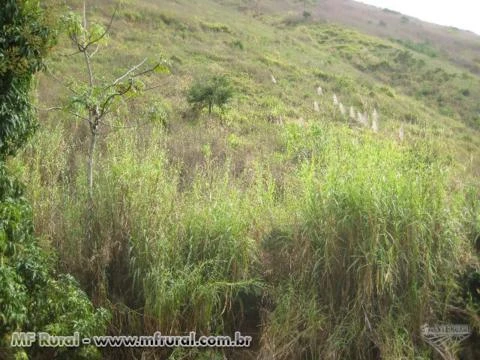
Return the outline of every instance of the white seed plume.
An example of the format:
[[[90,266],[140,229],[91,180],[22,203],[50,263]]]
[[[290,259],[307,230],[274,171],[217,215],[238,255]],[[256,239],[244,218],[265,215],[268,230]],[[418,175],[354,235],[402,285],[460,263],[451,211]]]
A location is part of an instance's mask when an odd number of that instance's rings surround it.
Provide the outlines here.
[[[368,127],[369,126],[368,117],[366,114],[362,114],[361,112],[357,112],[357,121],[362,125],[366,127]]]
[[[314,101],[314,110],[315,112],[319,112],[320,110],[319,105],[317,101]]]
[[[404,127],[402,124],[399,130],[399,139],[402,143],[404,140],[405,135],[404,131]]]
[[[322,96],[323,94],[322,86],[321,88],[320,85],[317,89],[317,95]]]
[[[374,120],[372,120],[372,130],[376,133],[378,133],[379,128],[378,127],[378,121]]]
[[[355,110],[353,106],[351,106],[350,109],[349,113],[349,117],[353,120],[356,118],[355,114]]]
[[[345,116],[346,112],[346,110],[343,104],[340,102],[339,105],[339,109],[342,115]]]
[[[364,126],[368,127],[369,125],[369,118],[367,113],[363,114],[363,122]]]
[[[360,122],[358,123],[363,124],[363,115],[358,111],[357,110],[357,114],[356,118],[357,122]]]
[[[372,130],[376,133],[378,132],[379,128],[379,123],[378,114],[376,110],[375,108],[372,114]]]
[[[334,105],[338,105],[338,99],[336,95],[337,94],[333,94],[333,101]]]
[[[375,120],[378,124],[379,116],[377,110],[374,108],[372,115],[372,120]]]
[[[274,76],[273,75],[272,73],[271,77],[272,83],[276,84],[277,82]]]

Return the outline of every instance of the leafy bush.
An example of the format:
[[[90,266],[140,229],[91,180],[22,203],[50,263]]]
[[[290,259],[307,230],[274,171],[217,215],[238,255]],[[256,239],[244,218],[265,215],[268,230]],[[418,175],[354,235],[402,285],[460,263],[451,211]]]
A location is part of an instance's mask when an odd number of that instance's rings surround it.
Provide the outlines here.
[[[0,12],[0,26],[2,30],[2,41],[0,41],[0,52],[1,56],[0,69],[0,156],[15,153],[16,149],[32,134],[35,128],[35,119],[32,115],[32,109],[28,92],[30,88],[32,74],[42,67],[42,58],[54,41],[51,28],[47,26],[48,19],[40,10],[35,8],[34,1],[23,1],[7,0]]]
[[[233,95],[233,90],[228,79],[224,76],[212,76],[214,77],[199,80],[193,84],[188,93],[187,100],[189,103],[200,109],[207,107],[210,115],[215,105],[222,109]]]
[[[307,20],[311,17],[311,13],[307,11],[303,11],[303,16],[305,20]]]
[[[95,310],[86,295],[71,276],[56,276],[52,259],[54,255],[40,248],[32,234],[33,229],[31,209],[22,195],[21,185],[6,173],[4,166],[0,163],[0,344],[8,347],[11,331],[44,331],[58,335],[69,335],[77,331],[83,336],[103,335],[109,314],[103,309]],[[96,351],[93,347],[88,349],[81,348],[65,351],[65,359],[74,356],[91,358]],[[42,349],[30,348],[28,352],[39,353]]]

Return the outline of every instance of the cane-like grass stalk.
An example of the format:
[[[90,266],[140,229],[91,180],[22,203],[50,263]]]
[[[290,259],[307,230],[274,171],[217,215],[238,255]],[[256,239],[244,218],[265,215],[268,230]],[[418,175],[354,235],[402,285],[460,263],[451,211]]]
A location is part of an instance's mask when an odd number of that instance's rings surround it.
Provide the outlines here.
[[[360,113],[362,112],[357,111],[357,117],[356,117],[358,124],[359,122],[362,126],[367,127],[369,126],[368,115],[366,114]]]
[[[333,94],[332,99],[333,97],[333,104],[336,106],[338,106],[339,102],[336,94]]]
[[[399,129],[398,137],[400,142],[403,142],[405,137],[405,134],[404,127],[402,124],[401,127]]]
[[[262,318],[254,317],[260,358],[303,359],[428,359],[431,351],[417,336],[420,324],[448,320],[447,311],[458,286],[456,275],[469,261],[470,242],[478,233],[478,193],[469,194],[470,205],[465,203],[461,187],[451,187],[451,169],[434,147],[421,142],[402,144],[336,124],[311,123],[306,129],[289,123],[282,129],[284,153],[256,162],[238,178],[233,176],[229,158],[222,164],[206,149],[191,178],[184,178],[184,163],[172,163],[165,149],[165,132],[158,128],[109,135],[100,146],[94,209],[95,231],[103,259],[108,269],[110,298],[139,310],[131,319],[128,314],[116,319],[141,333],[151,333],[159,329],[164,333],[177,334],[195,330],[204,334],[227,334],[250,315],[246,312],[262,303]],[[60,267],[73,273],[86,285],[90,279],[83,232],[86,197],[82,154],[75,149],[75,134],[66,134],[61,127],[51,127],[24,152],[29,164],[22,170],[36,214],[36,226],[59,251]],[[289,164],[280,175],[271,170],[276,161]],[[195,358],[195,351],[186,349],[180,356]]]
[[[379,129],[379,118],[378,113],[376,109],[374,109],[372,115],[372,128],[373,132],[378,133]]]
[[[356,118],[356,114],[355,110],[353,106],[350,106],[349,113],[349,117],[351,120],[355,120]]]

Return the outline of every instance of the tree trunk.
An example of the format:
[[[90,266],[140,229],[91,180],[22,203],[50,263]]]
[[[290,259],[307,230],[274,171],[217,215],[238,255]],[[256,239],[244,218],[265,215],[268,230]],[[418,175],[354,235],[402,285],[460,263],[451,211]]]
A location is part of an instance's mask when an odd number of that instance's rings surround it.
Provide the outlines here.
[[[88,155],[87,172],[87,183],[88,187],[89,199],[90,205],[93,201],[93,189],[94,181],[93,177],[95,148],[96,147],[97,135],[96,131],[92,126],[90,139],[90,143]]]
[[[86,231],[87,233],[87,245],[91,252],[88,257],[92,263],[92,272],[94,283],[92,291],[92,301],[96,307],[105,305],[107,298],[107,285],[106,270],[109,259],[105,258],[102,254],[105,246],[102,239],[95,232],[95,221],[96,217],[94,191],[94,176],[95,154],[98,133],[97,132],[97,121],[94,119],[90,125],[90,141],[88,153],[87,168],[87,182],[88,190]]]

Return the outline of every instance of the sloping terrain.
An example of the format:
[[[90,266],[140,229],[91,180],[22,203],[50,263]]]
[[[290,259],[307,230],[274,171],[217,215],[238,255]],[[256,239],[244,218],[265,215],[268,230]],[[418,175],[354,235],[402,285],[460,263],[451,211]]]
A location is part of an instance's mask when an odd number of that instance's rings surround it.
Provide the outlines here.
[[[211,73],[227,73],[234,82],[239,94],[225,119],[231,119],[234,127],[241,127],[238,117],[246,119],[247,127],[263,128],[253,133],[271,137],[268,119],[280,114],[286,120],[296,121],[300,118],[311,120],[330,116],[332,95],[336,93],[347,109],[353,105],[357,111],[370,112],[375,108],[380,112],[384,134],[393,134],[403,123],[407,128],[407,133],[417,134],[421,128],[444,136],[444,141],[455,146],[452,152],[464,154],[463,160],[470,159],[469,153],[478,151],[478,133],[480,113],[480,77],[448,62],[442,56],[433,57],[400,44],[368,36],[340,26],[311,20],[304,21],[300,10],[288,1],[262,2],[238,6],[237,2],[203,2],[194,6],[186,2],[143,1],[125,6],[119,13],[112,27],[112,39],[97,63],[99,73],[114,76],[127,68],[131,64],[147,56],[153,61],[156,55],[164,54],[171,61],[173,72],[152,96],[168,100],[175,111],[186,106],[185,93],[192,79]],[[341,8],[332,9],[332,3],[323,1],[310,6],[329,17],[333,14],[349,14]],[[48,101],[61,90],[55,80],[47,79],[40,84],[47,90],[39,92]],[[65,59],[54,69],[68,73],[83,70],[82,66]],[[315,99],[328,111],[315,114],[312,107]],[[108,17],[109,5],[99,5],[99,12]],[[319,85],[325,90],[325,97],[317,99],[316,90]],[[408,40],[408,32],[398,31],[404,41]],[[384,13],[361,7],[373,11],[371,16]],[[277,84],[272,84],[271,75],[276,78]],[[442,29],[448,38],[448,29]],[[172,126],[182,126],[172,121]],[[468,40],[464,48],[470,48]],[[354,6],[346,1],[345,6]]]
[[[449,27],[428,23],[386,8],[382,9],[373,6],[350,0],[337,1],[333,0],[317,0],[304,3],[300,1],[260,2],[257,8],[270,12],[278,9],[282,12],[302,13],[303,9],[311,13],[314,20],[335,23],[355,29],[361,32],[380,37],[388,40],[401,41],[410,48],[436,56],[443,56],[458,65],[478,75],[480,71],[479,62],[480,41],[479,36],[471,32]]]
[[[65,111],[42,111],[39,132],[21,156],[9,164],[27,185],[29,199],[33,202],[36,233],[45,239],[45,246],[58,254],[58,268],[74,274],[88,292],[97,278],[104,276],[112,318],[110,334],[148,334],[160,329],[165,334],[183,334],[194,329],[203,334],[229,334],[238,329],[255,338],[250,350],[137,349],[136,358],[205,359],[237,358],[278,359],[429,359],[433,351],[422,340],[418,330],[424,322],[462,321],[478,326],[477,298],[478,258],[473,246],[479,243],[480,108],[479,37],[426,23],[353,2],[326,0],[312,2],[227,0],[176,1],[122,1],[113,19],[107,44],[99,47],[92,64],[96,78],[114,79],[145,58],[150,63],[167,58],[171,74],[148,76],[143,94],[119,105],[100,129],[95,170],[94,205],[87,209],[86,161],[89,136],[88,127]],[[38,83],[39,109],[62,106],[75,97],[65,89],[65,82],[87,82],[86,65],[63,36]],[[188,91],[197,80],[223,74],[231,83],[235,95],[224,108],[213,108],[212,114],[194,109],[187,101]],[[116,5],[110,1],[87,2],[87,19],[107,25]],[[96,241],[101,251],[91,257],[84,240],[86,217],[94,218]],[[132,358],[130,351],[104,351],[107,358]],[[478,353],[474,337],[464,357],[473,360]],[[81,14],[82,1],[69,1],[71,8]],[[104,275],[92,265],[101,258],[105,267]]]

